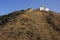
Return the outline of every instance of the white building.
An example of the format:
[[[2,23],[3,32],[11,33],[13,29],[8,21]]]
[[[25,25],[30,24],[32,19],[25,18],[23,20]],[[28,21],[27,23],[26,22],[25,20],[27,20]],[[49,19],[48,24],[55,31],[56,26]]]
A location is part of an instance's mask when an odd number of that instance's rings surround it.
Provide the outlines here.
[[[46,11],[49,11],[48,7],[47,9],[46,7]]]
[[[40,11],[49,11],[49,9],[43,6],[41,6],[40,9]]]

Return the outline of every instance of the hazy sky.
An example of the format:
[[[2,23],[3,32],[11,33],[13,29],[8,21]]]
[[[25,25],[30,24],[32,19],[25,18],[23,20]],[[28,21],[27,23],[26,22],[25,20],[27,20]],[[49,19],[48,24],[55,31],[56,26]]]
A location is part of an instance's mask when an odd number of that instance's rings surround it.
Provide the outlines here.
[[[18,10],[30,8],[34,8],[34,9],[38,8],[43,4],[51,10],[55,11],[56,12],[60,12],[60,0],[0,0],[0,15],[8,14],[8,13]]]

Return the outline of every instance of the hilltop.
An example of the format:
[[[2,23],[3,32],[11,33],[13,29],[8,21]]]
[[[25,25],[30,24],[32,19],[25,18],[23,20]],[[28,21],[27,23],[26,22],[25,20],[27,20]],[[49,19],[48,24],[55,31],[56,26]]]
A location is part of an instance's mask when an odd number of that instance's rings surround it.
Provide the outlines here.
[[[37,10],[31,10],[27,9],[29,10],[22,10],[13,12],[7,15],[0,16],[0,40],[60,40],[60,14],[57,13],[52,11],[40,11],[36,9]]]

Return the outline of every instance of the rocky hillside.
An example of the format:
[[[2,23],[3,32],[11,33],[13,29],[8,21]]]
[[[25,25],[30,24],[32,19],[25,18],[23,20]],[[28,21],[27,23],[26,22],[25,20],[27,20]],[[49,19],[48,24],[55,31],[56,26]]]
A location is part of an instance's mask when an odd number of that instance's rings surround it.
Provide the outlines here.
[[[7,15],[1,16],[0,17],[0,40],[60,40],[60,14],[50,11],[46,11],[32,10],[21,10],[19,11],[13,12]]]

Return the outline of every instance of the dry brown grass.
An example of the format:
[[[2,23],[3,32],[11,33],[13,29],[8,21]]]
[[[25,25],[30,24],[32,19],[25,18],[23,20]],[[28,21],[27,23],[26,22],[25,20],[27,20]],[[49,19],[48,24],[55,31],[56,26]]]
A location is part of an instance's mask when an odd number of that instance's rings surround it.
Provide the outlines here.
[[[59,17],[60,19],[60,14],[56,14],[55,12],[48,11],[50,12],[43,11],[39,11],[35,10],[34,12],[34,10],[30,12],[29,12],[22,10],[22,13],[21,11],[19,12],[13,12],[13,13],[6,16],[1,17],[0,20],[0,40],[60,40],[60,20]],[[12,14],[13,14],[13,15],[12,16]]]

